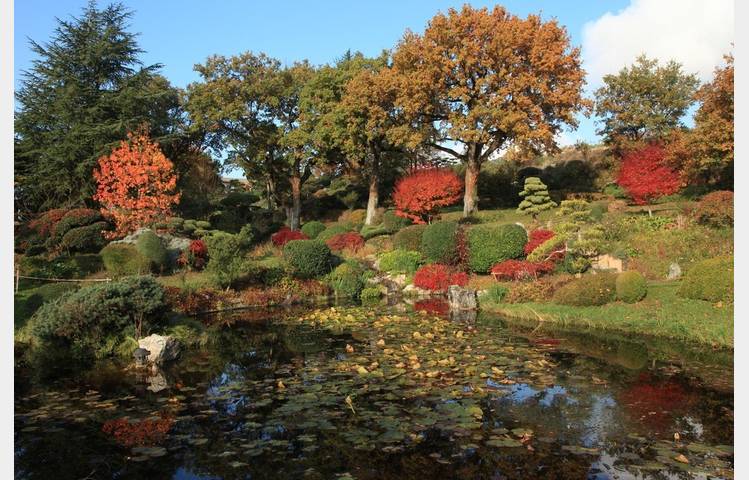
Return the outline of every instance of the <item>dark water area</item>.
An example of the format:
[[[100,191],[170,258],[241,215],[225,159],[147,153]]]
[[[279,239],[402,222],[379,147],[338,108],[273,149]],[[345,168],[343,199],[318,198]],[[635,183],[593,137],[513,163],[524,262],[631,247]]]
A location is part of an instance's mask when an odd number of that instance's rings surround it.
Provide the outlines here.
[[[67,374],[43,375],[18,361],[15,379],[15,474],[18,479],[211,479],[342,478],[370,479],[451,478],[522,479],[644,479],[733,478],[733,353],[643,339],[543,330],[509,324],[497,317],[483,314],[469,322],[389,308],[304,311],[237,312],[204,349],[184,352],[179,360],[161,369],[138,369],[112,361]]]

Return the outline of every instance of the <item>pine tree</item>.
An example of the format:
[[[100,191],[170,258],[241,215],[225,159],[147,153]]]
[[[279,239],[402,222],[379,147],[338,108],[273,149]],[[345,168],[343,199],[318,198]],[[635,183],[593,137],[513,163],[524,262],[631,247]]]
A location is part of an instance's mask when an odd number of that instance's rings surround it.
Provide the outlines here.
[[[523,198],[518,207],[518,211],[523,213],[530,214],[535,220],[541,211],[550,210],[558,205],[551,199],[548,191],[548,187],[537,177],[528,177],[525,179],[524,190],[518,195]]]

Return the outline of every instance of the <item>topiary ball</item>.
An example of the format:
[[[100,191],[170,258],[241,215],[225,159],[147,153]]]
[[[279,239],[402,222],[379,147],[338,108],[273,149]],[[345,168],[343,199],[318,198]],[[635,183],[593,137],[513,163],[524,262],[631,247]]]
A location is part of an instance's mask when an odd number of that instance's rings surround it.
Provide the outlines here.
[[[467,232],[468,254],[468,263],[472,272],[485,274],[489,272],[492,266],[505,260],[522,257],[524,251],[524,247],[527,242],[527,235],[525,229],[521,226],[513,224],[483,224],[471,227]]]
[[[294,240],[290,241],[284,246],[283,255],[291,274],[296,277],[301,278],[314,278],[324,275],[330,271],[331,265],[331,252],[329,248],[323,241],[317,239],[315,240]]]
[[[616,294],[618,299],[627,303],[636,303],[643,299],[647,293],[647,281],[638,271],[627,271],[618,275],[616,281]]]
[[[320,233],[326,229],[326,226],[322,222],[316,221],[311,221],[305,223],[301,228],[302,233],[311,239],[315,239]]]

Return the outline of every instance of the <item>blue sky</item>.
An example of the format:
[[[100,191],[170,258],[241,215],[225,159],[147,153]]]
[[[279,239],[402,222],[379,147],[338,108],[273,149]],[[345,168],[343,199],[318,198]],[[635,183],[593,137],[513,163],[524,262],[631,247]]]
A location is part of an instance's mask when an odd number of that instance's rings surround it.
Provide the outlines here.
[[[330,63],[348,49],[361,51],[367,55],[374,55],[384,49],[393,47],[407,28],[421,33],[430,18],[438,11],[444,11],[451,7],[460,8],[462,1],[389,0],[369,1],[255,1],[221,0],[216,1],[137,0],[123,2],[134,11],[130,31],[139,32],[138,43],[147,52],[141,57],[146,64],[163,63],[162,73],[175,85],[182,87],[199,78],[192,68],[212,54],[232,55],[247,50],[262,51],[287,63],[306,58],[314,64]],[[654,15],[648,9],[663,8],[665,3],[676,2],[699,22],[706,16],[698,2],[691,10],[683,6],[691,0],[601,0],[595,1],[511,0],[502,3],[510,12],[522,16],[538,12],[546,19],[555,18],[568,29],[573,45],[583,46],[583,59],[591,51],[590,69],[598,73],[627,64],[636,53],[658,44],[658,34],[665,40],[674,38],[674,34],[663,28],[644,34],[632,31]],[[78,16],[87,0],[22,0],[14,4],[14,63],[15,85],[19,84],[20,72],[29,67],[33,57],[28,47],[28,37],[42,43],[49,39],[56,25],[55,17]],[[561,143],[573,143],[577,138],[596,143],[594,120],[583,118],[577,131],[566,134]],[[707,59],[694,67],[709,73],[720,57],[717,53],[726,38],[715,38],[715,46],[705,54]],[[655,51],[655,55],[674,57],[684,51],[686,62],[690,59],[688,46],[667,46]],[[726,31],[727,12],[712,21],[715,31]],[[613,33],[614,39],[606,39],[604,51],[596,39]],[[494,2],[470,1],[473,6],[494,6]],[[626,49],[618,45],[617,37],[630,39]],[[684,29],[675,20],[673,29]],[[730,3],[730,18],[733,14],[731,0],[720,0]],[[700,25],[699,31],[713,31]],[[730,35],[734,34],[731,20]]]

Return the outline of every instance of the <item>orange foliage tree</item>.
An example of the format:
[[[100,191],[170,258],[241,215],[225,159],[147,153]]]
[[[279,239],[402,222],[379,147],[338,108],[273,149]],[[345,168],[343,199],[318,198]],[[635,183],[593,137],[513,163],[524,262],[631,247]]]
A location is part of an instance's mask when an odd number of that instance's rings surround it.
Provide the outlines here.
[[[164,156],[157,143],[151,141],[146,130],[142,129],[136,132],[128,134],[128,141],[123,141],[110,155],[99,158],[99,168],[94,171],[94,176],[97,182],[97,191],[93,198],[102,204],[101,212],[114,220],[116,230],[108,235],[112,238],[125,235],[140,227],[171,215],[171,207],[179,202],[180,194],[175,192],[177,178],[172,162]]]
[[[454,204],[460,200],[464,182],[451,170],[430,168],[416,171],[398,181],[393,192],[393,198],[396,208],[396,214],[403,217],[412,219],[415,223],[423,223],[431,221],[432,217],[438,212],[440,208]]]
[[[679,174],[666,163],[666,154],[663,146],[652,144],[643,148],[631,151],[624,155],[616,183],[626,190],[636,204],[643,205],[665,195],[669,195],[678,192],[682,185],[682,180]]]

